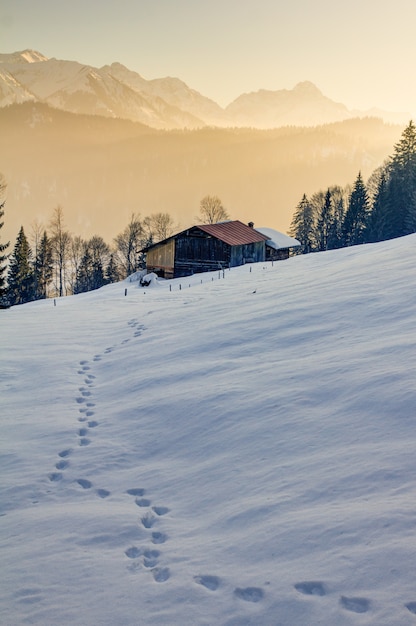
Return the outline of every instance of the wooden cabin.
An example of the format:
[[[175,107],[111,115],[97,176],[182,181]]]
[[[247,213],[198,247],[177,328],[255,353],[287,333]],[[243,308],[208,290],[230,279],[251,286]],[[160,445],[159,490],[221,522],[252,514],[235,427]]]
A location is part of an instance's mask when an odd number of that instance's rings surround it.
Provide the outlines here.
[[[198,273],[238,266],[248,263],[262,262],[272,257],[272,251],[267,252],[270,232],[265,234],[254,228],[253,222],[248,225],[236,220],[213,224],[193,226],[160,242],[149,246],[140,252],[146,253],[146,266],[147,272],[153,272],[160,276],[168,279],[186,276]],[[296,240],[292,240],[295,244],[300,245]]]
[[[266,246],[266,261],[278,261],[288,259],[292,250],[297,247],[301,247],[301,243],[297,240],[287,235],[273,229],[267,228],[259,228],[258,231],[267,237]]]

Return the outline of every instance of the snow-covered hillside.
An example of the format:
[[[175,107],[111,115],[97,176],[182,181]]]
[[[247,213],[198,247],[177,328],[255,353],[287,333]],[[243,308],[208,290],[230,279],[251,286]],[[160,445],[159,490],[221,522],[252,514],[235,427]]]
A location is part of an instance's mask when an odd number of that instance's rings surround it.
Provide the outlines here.
[[[415,235],[393,241],[294,258],[273,264],[259,264],[141,287],[138,282],[122,282],[84,295],[33,303],[0,312],[1,378],[1,519],[2,573],[0,621],[4,625],[73,626],[249,626],[346,625],[403,626],[416,624],[415,562],[416,558],[416,382],[416,300]]]

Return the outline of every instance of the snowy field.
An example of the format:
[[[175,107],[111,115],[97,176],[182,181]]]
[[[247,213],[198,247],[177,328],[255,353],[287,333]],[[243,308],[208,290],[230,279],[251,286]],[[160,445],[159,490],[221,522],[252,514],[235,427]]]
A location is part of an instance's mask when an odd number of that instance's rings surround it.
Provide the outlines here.
[[[416,235],[392,241],[299,257],[273,264],[260,264],[154,284],[147,289],[128,281],[73,297],[37,302],[0,311],[1,469],[1,556],[0,623],[5,626],[32,624],[40,626],[342,626],[346,625],[405,626],[416,623]]]

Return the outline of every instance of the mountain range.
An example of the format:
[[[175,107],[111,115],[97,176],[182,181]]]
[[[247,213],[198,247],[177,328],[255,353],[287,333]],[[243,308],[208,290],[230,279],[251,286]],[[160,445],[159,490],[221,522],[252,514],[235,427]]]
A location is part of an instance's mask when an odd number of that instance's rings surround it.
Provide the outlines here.
[[[125,119],[141,123],[156,129],[194,129],[208,126],[225,127],[247,127],[263,129],[292,125],[299,126],[312,126],[336,122],[358,117],[381,117],[385,122],[404,123],[410,118],[408,114],[382,112],[376,109],[369,111],[351,111],[344,105],[328,98],[310,81],[300,82],[291,90],[284,89],[275,91],[265,90],[242,94],[225,108],[191,88],[178,78],[169,77],[147,80],[139,74],[116,62],[99,68],[73,61],[48,58],[39,52],[30,49],[9,54],[0,54],[0,107],[28,101],[47,104],[51,107],[69,112]]]

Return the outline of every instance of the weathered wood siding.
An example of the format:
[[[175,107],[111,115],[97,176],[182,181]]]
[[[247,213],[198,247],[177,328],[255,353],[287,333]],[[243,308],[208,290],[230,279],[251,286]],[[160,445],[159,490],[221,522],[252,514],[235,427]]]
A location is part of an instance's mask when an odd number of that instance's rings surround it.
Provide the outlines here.
[[[174,278],[175,246],[175,239],[171,239],[147,251],[146,256],[146,267],[149,272],[154,272],[163,277],[168,278]]]
[[[242,265],[246,263],[259,262],[265,261],[265,242],[254,242],[256,243],[244,244],[245,245],[232,246],[231,251],[231,266],[233,267]]]
[[[200,231],[195,231],[191,234],[186,234],[176,238],[175,255],[175,277],[179,277],[207,271],[211,271],[222,268],[229,267],[231,260],[231,247],[227,244]]]
[[[289,249],[287,248],[278,249],[278,250],[266,245],[266,260],[269,261],[274,261],[285,260],[289,258]]]

